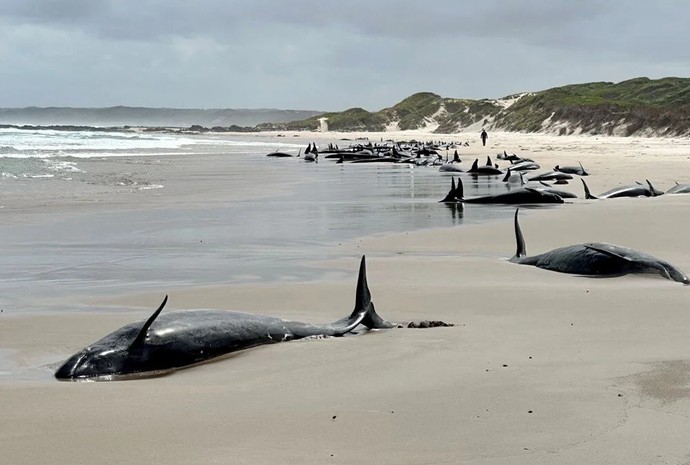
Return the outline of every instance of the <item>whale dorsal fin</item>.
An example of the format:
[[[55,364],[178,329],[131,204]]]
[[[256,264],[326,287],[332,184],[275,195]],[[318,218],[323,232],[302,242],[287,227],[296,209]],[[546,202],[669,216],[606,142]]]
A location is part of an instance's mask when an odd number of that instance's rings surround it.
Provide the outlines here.
[[[517,208],[515,213],[514,220],[514,226],[515,230],[516,242],[517,247],[515,256],[510,261],[516,261],[522,257],[526,256],[526,247],[525,242],[519,223],[518,218],[519,208]]]
[[[580,166],[582,171],[582,175],[585,176],[589,175],[589,173],[587,173],[583,166],[581,162],[578,161],[578,162]]]
[[[478,169],[478,159],[475,159],[475,160],[471,167],[469,171],[472,172],[476,172]]]
[[[169,297],[166,295],[160,306],[158,308],[149,318],[144,324],[134,340],[130,346],[130,350],[134,349],[141,345],[144,341],[146,337],[148,330],[160,313],[166,304]]]
[[[456,200],[463,201],[464,199],[464,186],[462,181],[461,178],[458,178],[457,188],[455,190],[455,196]]]
[[[452,181],[451,188],[447,195],[446,196],[441,202],[454,202],[456,199],[456,187],[454,177],[451,178]]]
[[[657,192],[655,188],[653,186],[649,180],[646,180],[647,185],[648,184],[651,194],[651,196],[657,196],[662,194],[657,194]]]

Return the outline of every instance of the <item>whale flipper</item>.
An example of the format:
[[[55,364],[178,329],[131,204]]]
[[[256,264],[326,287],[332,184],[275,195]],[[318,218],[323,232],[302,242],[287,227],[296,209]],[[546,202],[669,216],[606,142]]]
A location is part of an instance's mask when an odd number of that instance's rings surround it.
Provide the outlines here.
[[[583,244],[587,248],[609,256],[615,258],[630,262],[634,261],[629,257],[625,255],[603,247],[592,244]]]

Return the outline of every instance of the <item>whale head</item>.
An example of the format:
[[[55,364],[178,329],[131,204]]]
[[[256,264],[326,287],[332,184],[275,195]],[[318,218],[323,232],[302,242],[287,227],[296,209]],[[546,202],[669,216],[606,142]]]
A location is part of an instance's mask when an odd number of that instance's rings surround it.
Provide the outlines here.
[[[162,303],[158,308],[143,324],[138,322],[127,325],[86,347],[69,358],[59,367],[54,376],[60,380],[79,380],[92,378],[110,379],[119,375],[126,375],[148,370],[150,368],[146,362],[150,357],[150,349],[146,346],[145,341],[149,329],[166,304],[168,299],[167,294]]]
[[[100,345],[96,344],[85,348],[71,357],[62,364],[55,373],[55,378],[62,380],[79,380],[99,378],[108,378],[117,375],[126,374],[132,372],[127,368],[132,366],[131,354],[127,346],[123,347],[114,347],[110,345]]]

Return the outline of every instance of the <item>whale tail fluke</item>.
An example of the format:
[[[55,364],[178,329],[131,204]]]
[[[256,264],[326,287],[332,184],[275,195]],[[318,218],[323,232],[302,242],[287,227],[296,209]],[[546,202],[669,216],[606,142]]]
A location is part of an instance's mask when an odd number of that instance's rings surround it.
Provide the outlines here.
[[[369,329],[387,329],[396,327],[396,325],[392,323],[387,321],[378,315],[372,302],[367,313],[365,317],[360,323],[365,326]]]
[[[514,220],[514,225],[516,240],[516,254],[509,260],[512,262],[518,262],[521,258],[526,256],[526,247],[525,242],[519,223],[518,218],[519,208],[517,208],[515,213]]]
[[[342,334],[352,331],[355,327],[361,324],[370,329],[383,329],[395,327],[395,324],[389,322],[380,317],[376,312],[371,296],[367,281],[366,264],[365,256],[363,254],[360,264],[358,280],[356,290],[355,307],[350,316],[335,323],[347,323],[347,327]]]
[[[599,198],[593,195],[592,195],[586,183],[582,178],[581,181],[584,187],[585,194],[585,198],[588,199],[597,199]]]

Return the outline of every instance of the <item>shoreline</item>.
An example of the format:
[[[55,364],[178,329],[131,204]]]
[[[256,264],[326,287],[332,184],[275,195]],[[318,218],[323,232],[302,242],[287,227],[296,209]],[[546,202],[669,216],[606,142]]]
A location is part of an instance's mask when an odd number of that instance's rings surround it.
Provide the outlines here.
[[[459,325],[451,328],[382,330],[353,337],[283,343],[250,349],[228,358],[156,378],[120,382],[62,383],[52,380],[52,367],[62,359],[126,323],[147,317],[159,305],[163,292],[151,291],[104,297],[83,292],[87,301],[110,311],[24,316],[0,314],[0,390],[4,398],[1,417],[10,428],[0,434],[0,446],[11,463],[85,463],[96,449],[104,461],[201,464],[226,462],[229,455],[238,463],[264,463],[268,461],[403,464],[434,463],[548,464],[685,462],[690,452],[685,436],[690,429],[690,346],[688,342],[690,287],[651,274],[595,279],[558,273],[508,262],[515,251],[515,238],[511,219],[390,234],[370,235],[343,242],[333,257],[309,257],[307,263],[324,271],[320,280],[188,287],[170,291],[169,311],[191,308],[215,308],[250,312],[309,322],[334,321],[352,312],[358,258],[366,253],[369,285],[378,314],[391,321],[442,320]],[[690,227],[690,195],[665,195],[660,197],[584,201],[547,209],[521,209],[520,220],[530,255],[575,243],[604,241],[638,249],[690,272],[686,233]],[[636,140],[604,143],[574,136],[529,136],[502,140],[503,135],[490,133],[487,148],[471,145],[467,152],[493,157],[501,144],[521,155],[531,155],[546,169],[580,160],[592,175],[586,179],[593,193],[646,178],[665,191],[679,174],[690,173],[690,140],[668,146]],[[198,200],[181,166],[170,165],[171,173],[180,175],[179,193],[151,204]],[[21,379],[2,374],[3,362],[20,367]],[[564,187],[583,197],[578,179]],[[211,201],[222,201],[221,190],[210,190]],[[112,201],[138,202],[142,195]]]

